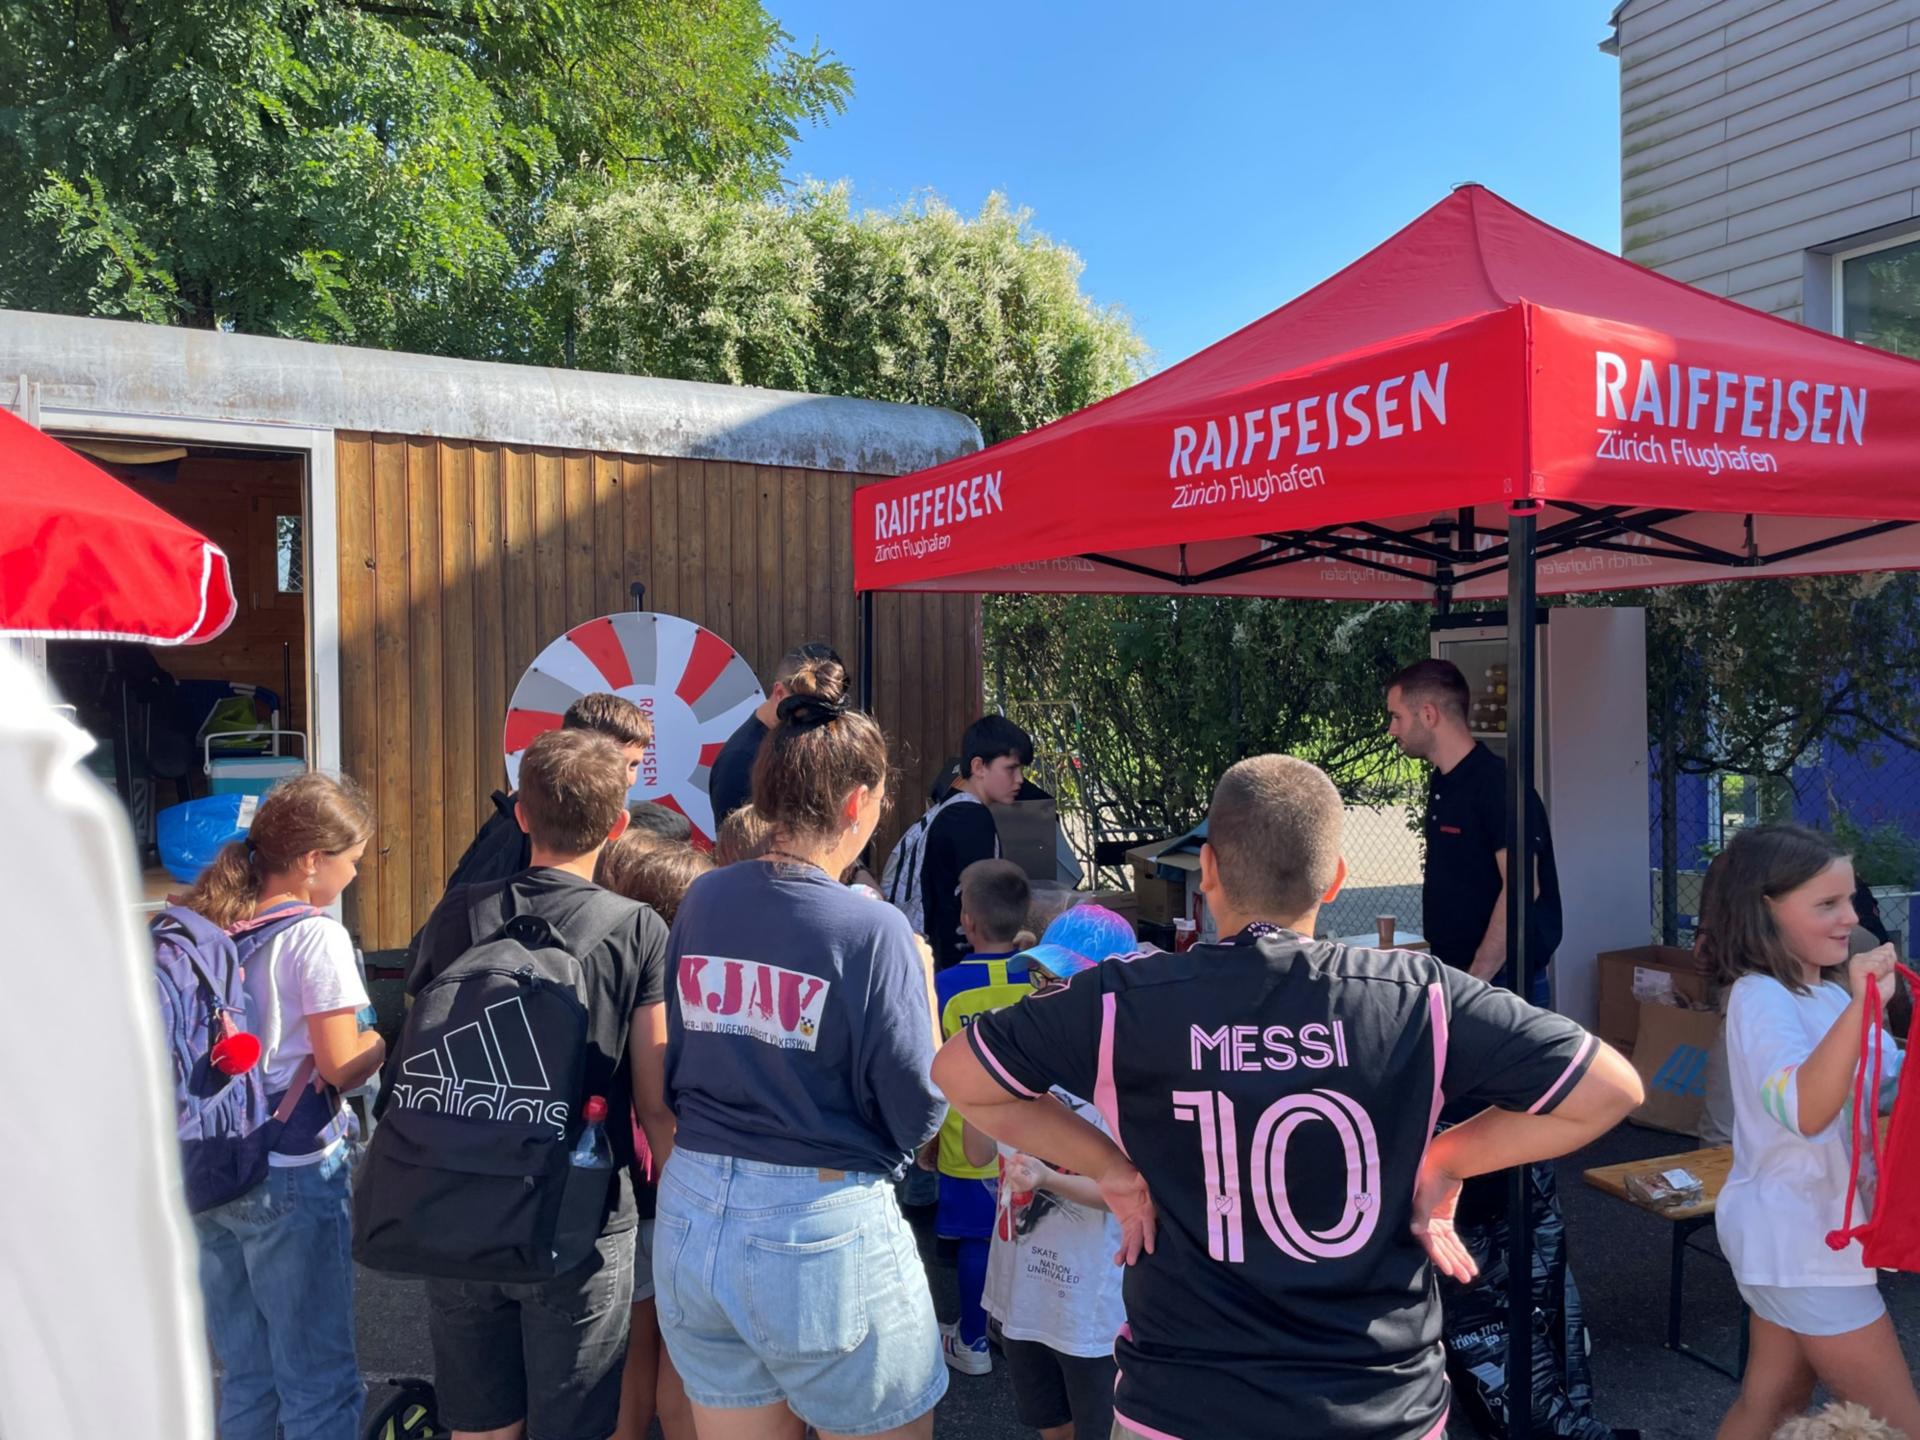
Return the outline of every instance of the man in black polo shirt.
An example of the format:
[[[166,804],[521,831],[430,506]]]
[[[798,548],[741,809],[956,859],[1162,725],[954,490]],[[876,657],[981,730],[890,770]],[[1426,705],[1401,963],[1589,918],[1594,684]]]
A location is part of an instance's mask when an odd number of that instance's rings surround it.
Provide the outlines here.
[[[1126,1327],[1117,1339],[1116,1436],[1184,1440],[1438,1440],[1450,1410],[1433,1265],[1462,1280],[1474,1271],[1451,1226],[1462,1177],[1572,1151],[1610,1128],[1641,1098],[1632,1066],[1577,1026],[1420,954],[1349,949],[1311,938],[1319,907],[1340,888],[1341,799],[1322,772],[1293,757],[1259,756],[1232,766],[1214,792],[1199,881],[1225,942],[1104,962],[1059,988],[980,1018],[939,1053],[933,1078],[972,1125],[1008,1145],[1095,1180],[1124,1229]],[[1493,1107],[1430,1139],[1443,1096]],[[1054,1085],[1096,1104],[1114,1139],[1046,1097]]]
[[[1388,683],[1386,695],[1390,732],[1404,753],[1433,765],[1425,822],[1426,862],[1423,884],[1423,929],[1433,953],[1446,963],[1496,985],[1509,986],[1506,901],[1509,866],[1506,848],[1506,763],[1468,730],[1470,691],[1461,671],[1448,661],[1429,658],[1403,668]],[[1533,979],[1529,997],[1537,1005],[1549,1004],[1548,964],[1562,934],[1561,904],[1550,831],[1543,803],[1530,784],[1528,842],[1535,895],[1529,916],[1529,946]]]

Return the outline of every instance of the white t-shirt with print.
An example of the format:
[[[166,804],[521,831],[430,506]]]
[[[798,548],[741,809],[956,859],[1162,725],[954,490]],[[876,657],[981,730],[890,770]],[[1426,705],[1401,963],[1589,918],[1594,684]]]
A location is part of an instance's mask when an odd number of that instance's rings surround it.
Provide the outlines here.
[[[1004,1179],[1005,1166],[1016,1151],[1000,1146],[1002,1177],[982,1303],[1008,1338],[1039,1343],[1065,1355],[1088,1358],[1111,1356],[1116,1335],[1125,1322],[1121,1269],[1112,1262],[1121,1242],[1120,1222],[1107,1210],[1082,1206],[1046,1190],[1015,1195]],[[1110,1133],[1097,1109],[1057,1088],[1051,1093],[1104,1133]]]
[[[1851,1094],[1833,1121],[1812,1136],[1798,1130],[1798,1071],[1849,1005],[1849,992],[1839,984],[1821,982],[1799,997],[1770,977],[1750,973],[1734,983],[1727,1003],[1726,1048],[1733,1103],[1733,1164],[1716,1206],[1716,1232],[1736,1279],[1746,1284],[1789,1287],[1873,1284],[1877,1273],[1866,1267],[1858,1241],[1837,1252],[1826,1245],[1826,1234],[1842,1225],[1851,1154]],[[1882,1085],[1898,1076],[1904,1056],[1891,1035],[1883,1035]],[[1873,1191],[1871,1158],[1862,1161],[1856,1223],[1867,1213]]]
[[[246,1027],[259,1038],[263,1049],[262,1074],[269,1095],[284,1092],[302,1062],[313,1055],[308,1016],[359,1009],[370,1003],[345,926],[327,916],[316,916],[289,924],[267,942],[264,960],[256,953],[246,968],[244,987],[248,1005]],[[322,1158],[329,1151],[298,1157],[270,1156],[272,1165],[311,1164]]]

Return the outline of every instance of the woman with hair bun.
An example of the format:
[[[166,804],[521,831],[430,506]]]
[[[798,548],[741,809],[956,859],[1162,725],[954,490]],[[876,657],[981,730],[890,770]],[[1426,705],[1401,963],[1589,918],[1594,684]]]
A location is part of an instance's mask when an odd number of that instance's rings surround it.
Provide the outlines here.
[[[267,1178],[246,1194],[194,1216],[209,1333],[220,1367],[219,1432],[226,1440],[350,1440],[357,1436],[363,1393],[355,1350],[347,1117],[340,1096],[366,1082],[386,1056],[380,1035],[360,1029],[356,1014],[369,1003],[347,930],[323,912],[352,884],[375,822],[364,792],[347,778],[310,773],[285,780],[265,796],[244,840],[227,844],[180,903],[234,934],[245,970],[246,1026],[261,1041],[261,1066],[270,1106],[300,1092],[270,1157]]]
[[[809,1424],[826,1440],[851,1434],[925,1440],[947,1381],[936,1320],[918,1251],[891,1189],[920,1145],[937,1132],[946,1107],[928,1077],[935,1042],[930,959],[898,912],[838,883],[883,815],[888,756],[878,725],[842,702],[846,679],[836,660],[812,660],[797,666],[753,769],[752,806],[771,829],[763,856],[704,874],[686,892],[671,935],[666,1085],[679,1130],[660,1182],[654,1256],[660,1326],[703,1435],[738,1440],[795,1440]]]

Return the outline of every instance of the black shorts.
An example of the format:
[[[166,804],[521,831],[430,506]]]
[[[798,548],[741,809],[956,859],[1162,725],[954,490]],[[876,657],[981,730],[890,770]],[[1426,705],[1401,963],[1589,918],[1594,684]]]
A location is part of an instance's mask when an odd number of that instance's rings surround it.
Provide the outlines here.
[[[1011,1375],[1016,1414],[1022,1424],[1039,1430],[1073,1423],[1075,1440],[1109,1440],[1113,1424],[1113,1394],[1117,1376],[1116,1361],[1110,1356],[1087,1358],[1062,1354],[1041,1343],[1006,1338],[996,1322],[992,1328]]]
[[[526,1420],[526,1440],[605,1440],[616,1428],[632,1298],[635,1231],[629,1229],[599,1238],[594,1255],[569,1274],[537,1285],[428,1280],[426,1289],[440,1419],[449,1429],[486,1432]]]

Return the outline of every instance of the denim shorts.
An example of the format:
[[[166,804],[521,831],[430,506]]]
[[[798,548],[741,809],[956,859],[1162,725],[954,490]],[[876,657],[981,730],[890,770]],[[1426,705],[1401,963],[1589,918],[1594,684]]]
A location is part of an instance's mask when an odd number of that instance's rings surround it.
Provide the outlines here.
[[[526,1420],[526,1440],[605,1440],[616,1428],[630,1317],[635,1232],[628,1229],[600,1237],[591,1256],[569,1273],[544,1282],[515,1284],[429,1279],[425,1288],[441,1420],[452,1430],[488,1432]]]
[[[924,1268],[886,1176],[773,1165],[674,1149],[660,1180],[654,1240],[656,1299],[663,1338],[692,1402],[711,1409],[757,1408],[784,1401],[802,1420],[822,1431],[858,1436],[894,1429],[932,1410],[947,1390],[948,1375]]]

